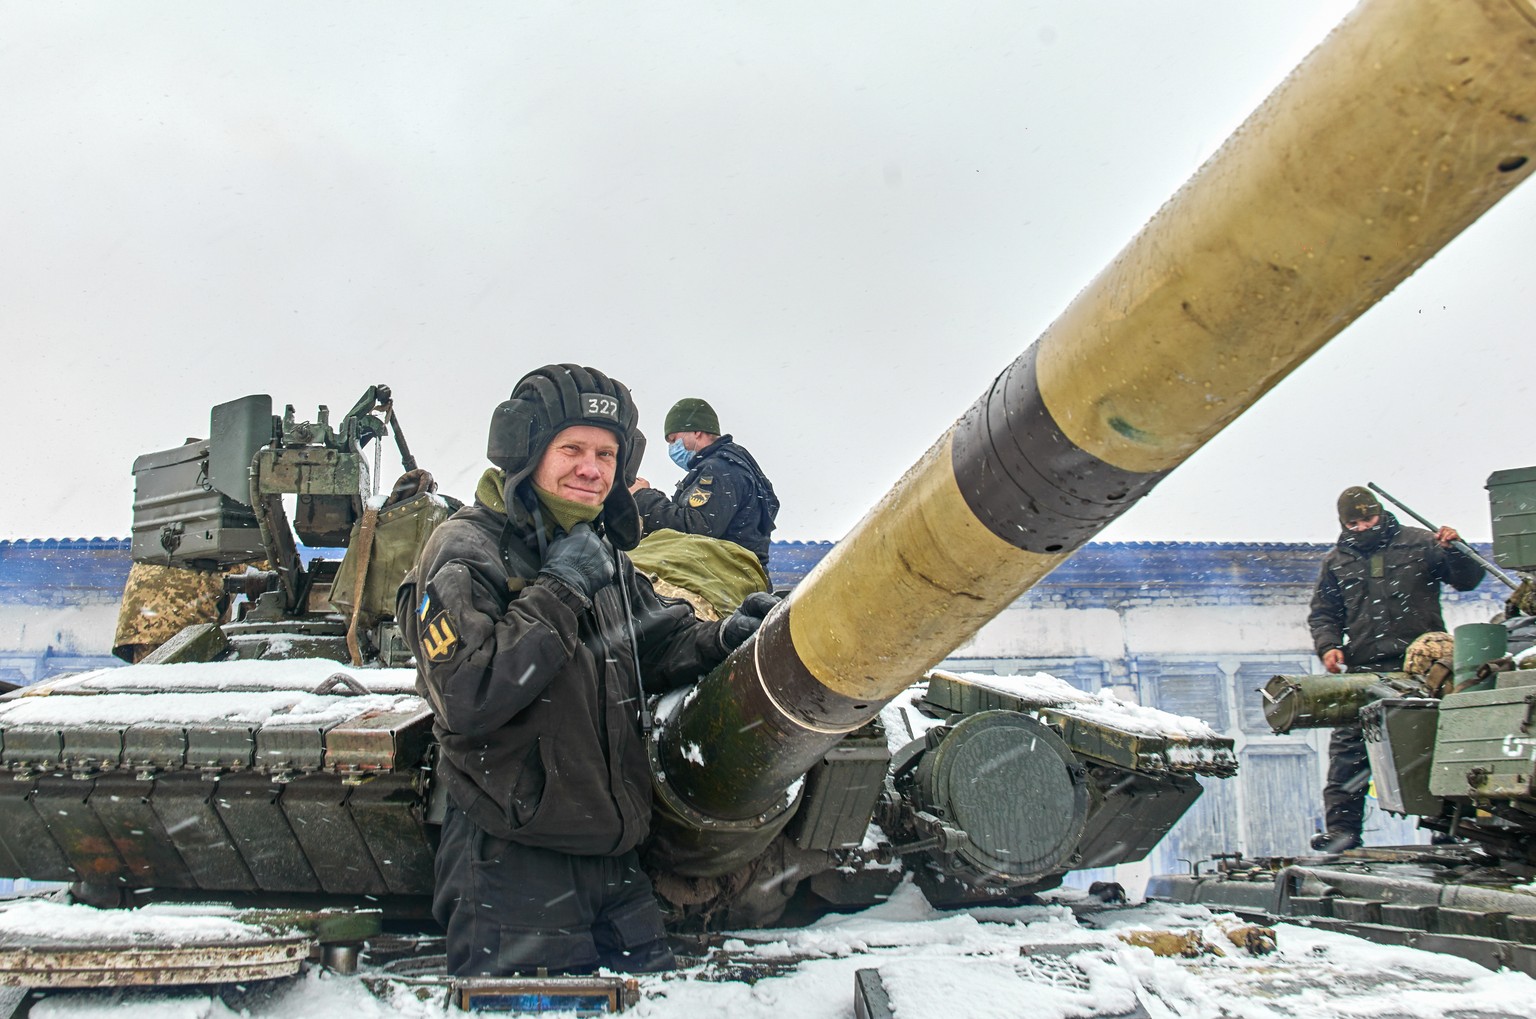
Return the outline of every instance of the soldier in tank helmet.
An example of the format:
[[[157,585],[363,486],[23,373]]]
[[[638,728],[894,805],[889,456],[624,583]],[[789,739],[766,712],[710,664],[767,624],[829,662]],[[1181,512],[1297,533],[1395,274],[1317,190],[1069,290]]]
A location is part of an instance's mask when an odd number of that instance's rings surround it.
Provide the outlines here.
[[[668,412],[663,426],[670,459],[687,472],[670,499],[640,477],[631,486],[647,532],[668,529],[731,541],[753,552],[766,568],[779,502],[771,484],[749,452],[728,434],[722,435],[717,414],[707,402],[696,397],[679,400]]]
[[[1484,567],[1451,545],[1460,536],[1449,526],[1435,532],[1401,525],[1368,488],[1353,486],[1341,493],[1336,504],[1342,532],[1322,565],[1307,617],[1316,652],[1328,673],[1402,671],[1406,650],[1423,633],[1446,630],[1439,601],[1443,582],[1461,591],[1471,590],[1484,578]],[[1356,724],[1334,729],[1330,741],[1330,760],[1324,791],[1326,830],[1312,839],[1313,849],[1336,852],[1361,846],[1365,793],[1371,775],[1361,726]]]
[[[441,753],[437,771],[450,800],[437,856],[433,913],[447,931],[448,970],[457,976],[587,972],[599,967],[636,973],[673,967],[651,883],[640,867],[636,847],[649,832],[652,787],[642,727],[650,723],[644,696],[696,681],[756,630],[761,616],[742,610],[720,622],[701,622],[684,601],[662,601],[624,555],[640,538],[640,517],[629,491],[645,444],[628,388],[592,368],[552,364],[526,375],[493,414],[488,445],[489,468],[479,482],[474,501],[435,529],[398,594],[398,618],[416,654],[419,690],[433,708]]]

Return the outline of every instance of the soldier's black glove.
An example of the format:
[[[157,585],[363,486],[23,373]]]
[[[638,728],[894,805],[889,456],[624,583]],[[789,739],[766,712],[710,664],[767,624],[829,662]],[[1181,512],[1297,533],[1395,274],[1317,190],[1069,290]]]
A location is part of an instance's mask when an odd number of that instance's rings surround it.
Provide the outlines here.
[[[733,650],[747,640],[761,625],[768,612],[777,604],[778,600],[771,594],[763,592],[755,592],[750,594],[724,623],[721,630],[721,640],[727,650]]]
[[[550,542],[540,572],[541,577],[553,579],[589,601],[599,590],[616,580],[616,567],[608,547],[588,523],[579,523],[567,534]]]

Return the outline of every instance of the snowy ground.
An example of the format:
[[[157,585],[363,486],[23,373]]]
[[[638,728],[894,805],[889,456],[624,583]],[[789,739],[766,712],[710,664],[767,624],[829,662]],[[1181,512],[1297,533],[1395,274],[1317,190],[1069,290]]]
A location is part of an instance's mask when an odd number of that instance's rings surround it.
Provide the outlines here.
[[[679,973],[642,979],[642,1001],[629,1014],[652,1019],[781,1019],[842,1019],[852,1016],[856,970],[878,968],[897,1017],[953,1016],[1055,1018],[1132,1013],[1138,1005],[1150,1016],[1213,1019],[1322,1019],[1330,1017],[1457,1019],[1536,1015],[1536,980],[1511,972],[1491,972],[1461,959],[1408,949],[1380,947],[1352,937],[1286,924],[1277,927],[1277,951],[1256,957],[1234,947],[1203,907],[1150,904],[1078,917],[1064,904],[940,913],[906,885],[890,901],[857,914],[827,918],[807,928],[747,932],[727,942],[731,961],[714,958]],[[319,1019],[441,1016],[448,1011],[440,995],[420,1000],[413,989],[399,984],[375,994],[364,974],[343,977],[316,969],[281,985],[221,998],[194,992],[55,992],[31,1005],[33,1018],[111,1016],[115,1019]],[[1118,935],[1140,929],[1196,931],[1225,954],[1169,959],[1125,943]],[[1021,948],[1073,946],[1056,954],[1021,955]]]

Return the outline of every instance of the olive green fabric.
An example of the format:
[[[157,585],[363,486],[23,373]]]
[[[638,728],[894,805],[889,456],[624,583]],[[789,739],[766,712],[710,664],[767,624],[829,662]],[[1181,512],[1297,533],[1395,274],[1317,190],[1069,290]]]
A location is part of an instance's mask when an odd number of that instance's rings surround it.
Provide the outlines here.
[[[1338,515],[1341,526],[1347,527],[1352,521],[1365,520],[1382,512],[1382,505],[1373,492],[1366,488],[1358,486],[1352,486],[1341,493],[1337,502]]]
[[[541,504],[559,526],[568,532],[576,522],[591,522],[603,513],[604,506],[590,506],[561,498],[530,484]],[[478,501],[499,514],[506,514],[505,489],[508,474],[500,468],[492,467],[486,469],[478,481],[475,494]],[[552,535],[552,529],[547,521],[545,528],[547,538]]]
[[[669,411],[664,422],[663,437],[670,436],[679,432],[698,431],[714,435],[722,435],[717,414],[707,402],[699,398],[684,398],[676,403]]]
[[[477,483],[475,499],[497,513],[505,515],[506,510],[504,491],[507,478],[506,471],[496,467],[490,467],[485,470]]]
[[[546,491],[536,485],[531,485],[540,502],[561,529],[568,533],[576,523],[590,523],[602,513],[603,505],[594,506],[562,498]]]
[[[687,534],[667,528],[646,535],[629,555],[636,568],[651,577],[696,594],[714,608],[721,618],[727,616],[752,592],[770,590],[769,578],[754,554],[736,543],[703,535]]]
[[[452,510],[444,500],[432,493],[422,493],[379,511],[366,571],[358,622],[370,628],[384,618],[394,618],[397,590],[414,563],[417,555],[434,529],[451,515]],[[357,571],[362,551],[359,535],[362,524],[360,520],[352,527],[347,551],[337,572],[332,588],[331,606],[349,620],[352,614]]]

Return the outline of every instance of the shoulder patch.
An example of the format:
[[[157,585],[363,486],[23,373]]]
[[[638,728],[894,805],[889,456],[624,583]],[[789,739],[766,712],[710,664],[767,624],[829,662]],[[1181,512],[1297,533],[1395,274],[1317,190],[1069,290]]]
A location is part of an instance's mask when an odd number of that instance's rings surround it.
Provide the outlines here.
[[[693,508],[699,508],[705,505],[709,500],[712,494],[711,491],[696,487],[687,496],[686,500],[688,505]]]
[[[440,610],[430,621],[425,623],[421,632],[421,641],[428,660],[435,663],[447,661],[453,657],[460,643],[456,627],[446,610]]]

